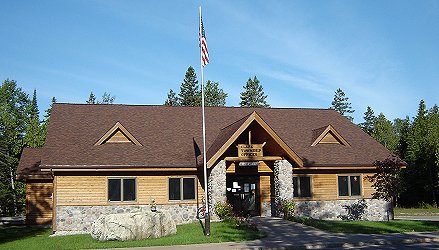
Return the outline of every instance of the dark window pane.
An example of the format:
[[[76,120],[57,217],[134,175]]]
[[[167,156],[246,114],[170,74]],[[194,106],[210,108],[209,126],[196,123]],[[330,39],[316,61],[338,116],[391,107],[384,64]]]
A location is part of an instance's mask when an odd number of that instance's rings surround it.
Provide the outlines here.
[[[299,197],[299,189],[300,187],[298,185],[298,177],[293,177],[293,184],[294,190],[293,194],[294,192],[294,197]]]
[[[181,200],[180,193],[180,178],[170,178],[169,181],[169,200]]]
[[[126,201],[135,201],[136,197],[136,188],[135,179],[123,179],[123,200]]]
[[[361,195],[361,191],[360,178],[359,176],[350,176],[351,192],[351,196],[359,196]]]
[[[339,196],[347,196],[349,195],[348,190],[348,176],[340,176],[339,175],[338,180]]]
[[[183,198],[184,200],[195,199],[195,178],[183,178]]]
[[[300,191],[301,197],[311,197],[311,186],[310,177],[300,177]]]
[[[108,179],[108,200],[111,201],[121,201],[121,180],[119,179]]]

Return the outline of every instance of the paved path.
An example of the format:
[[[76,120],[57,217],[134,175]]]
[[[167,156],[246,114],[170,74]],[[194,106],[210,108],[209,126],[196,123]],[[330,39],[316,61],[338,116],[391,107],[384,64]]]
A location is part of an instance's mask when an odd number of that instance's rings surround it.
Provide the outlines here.
[[[435,215],[428,215],[423,216],[395,216],[395,220],[414,220],[431,221],[439,221],[439,216]]]
[[[170,249],[188,250],[207,249],[300,249],[342,248],[352,247],[356,247],[371,245],[380,245],[403,244],[433,242],[439,242],[439,232],[412,233],[394,234],[353,234],[331,233],[326,232],[307,226],[273,217],[256,217],[252,218],[261,230],[267,233],[267,237],[259,240],[236,243],[220,243],[161,247],[139,248],[140,249],[155,249],[159,250]]]

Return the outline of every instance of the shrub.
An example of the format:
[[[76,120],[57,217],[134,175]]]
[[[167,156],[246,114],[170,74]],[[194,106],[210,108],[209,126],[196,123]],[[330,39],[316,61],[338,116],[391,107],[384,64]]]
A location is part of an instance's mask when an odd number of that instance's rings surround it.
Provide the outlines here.
[[[214,206],[214,210],[215,214],[217,214],[220,219],[223,220],[232,218],[234,216],[233,212],[232,207],[228,202],[223,202],[225,203],[216,203]]]
[[[295,208],[295,204],[293,200],[291,199],[280,199],[278,203],[277,202],[278,211],[279,211],[281,216],[285,219],[290,219],[294,216]]]

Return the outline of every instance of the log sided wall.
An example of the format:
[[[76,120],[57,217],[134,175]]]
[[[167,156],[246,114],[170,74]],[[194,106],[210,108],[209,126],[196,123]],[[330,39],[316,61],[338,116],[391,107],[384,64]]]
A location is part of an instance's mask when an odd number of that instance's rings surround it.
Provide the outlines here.
[[[47,225],[52,223],[52,218],[53,204],[52,200],[53,186],[51,179],[28,179],[26,182],[26,224],[33,225]]]

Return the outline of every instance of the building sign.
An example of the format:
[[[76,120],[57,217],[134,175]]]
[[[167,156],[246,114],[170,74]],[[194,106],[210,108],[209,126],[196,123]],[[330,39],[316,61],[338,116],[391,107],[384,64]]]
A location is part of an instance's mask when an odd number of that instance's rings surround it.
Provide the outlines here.
[[[262,151],[263,144],[238,144],[238,156],[243,158],[262,157],[263,155],[263,149]]]
[[[256,162],[239,162],[238,166],[239,165],[241,167],[255,167],[259,166],[259,161],[254,161]]]
[[[267,143],[265,142],[262,144],[252,144],[251,141],[251,131],[249,131],[248,140],[249,143],[247,144],[239,144],[237,145],[238,151],[238,157],[241,158],[247,158],[263,157],[263,146]]]

